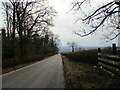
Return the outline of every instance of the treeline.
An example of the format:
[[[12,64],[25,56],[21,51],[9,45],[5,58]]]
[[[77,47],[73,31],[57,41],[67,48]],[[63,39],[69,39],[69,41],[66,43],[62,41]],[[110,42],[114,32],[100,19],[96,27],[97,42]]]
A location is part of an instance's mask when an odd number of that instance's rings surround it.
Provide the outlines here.
[[[47,5],[45,0],[40,0],[35,1],[31,0],[23,1],[25,0],[8,0],[8,2],[2,2],[3,6],[5,18],[5,25],[6,25],[5,29],[3,29],[1,30],[2,36],[2,56],[3,60],[5,59],[16,58],[22,60],[23,60],[28,57],[39,56],[54,54],[58,52],[58,47],[57,47],[60,40],[59,40],[57,35],[55,35],[50,31],[50,27],[53,26],[54,26],[53,21],[54,16],[56,15],[56,11],[51,7],[48,5]]]

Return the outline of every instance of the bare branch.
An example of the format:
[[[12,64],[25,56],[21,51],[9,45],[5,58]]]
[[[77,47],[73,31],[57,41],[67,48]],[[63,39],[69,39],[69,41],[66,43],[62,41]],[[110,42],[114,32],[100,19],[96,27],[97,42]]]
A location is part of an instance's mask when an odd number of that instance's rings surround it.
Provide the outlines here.
[[[101,7],[96,10],[90,15],[86,18],[85,19],[81,19],[84,21],[90,18],[94,15],[100,10],[108,6],[109,5],[113,4],[115,2],[111,2]]]

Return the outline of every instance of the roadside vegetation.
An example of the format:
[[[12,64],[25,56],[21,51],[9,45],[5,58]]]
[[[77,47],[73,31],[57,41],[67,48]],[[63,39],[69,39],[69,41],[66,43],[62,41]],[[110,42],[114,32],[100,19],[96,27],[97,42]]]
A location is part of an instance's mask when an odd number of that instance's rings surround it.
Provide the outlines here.
[[[78,52],[72,53],[62,53],[62,55],[64,55],[69,58],[76,61],[89,64],[96,65],[97,65],[98,61],[97,63],[98,59],[98,55],[97,50],[83,50]]]
[[[3,74],[16,70],[24,67],[38,62],[39,61],[45,60],[47,58],[55,54],[48,54],[50,55],[45,55],[33,56],[32,58],[32,56],[25,58],[23,59],[25,60],[15,59],[4,59],[2,62],[3,64],[2,67],[3,65],[2,70],[2,74]]]
[[[4,10],[5,22],[5,28],[4,28],[0,30],[0,34],[2,34],[2,68],[5,69],[11,68],[16,66],[19,65],[29,63],[36,61],[38,61],[48,56],[50,56],[56,54],[58,51],[59,36],[54,34],[55,33],[51,32],[50,27],[54,26],[53,21],[54,21],[53,19],[56,15],[57,14],[56,12],[51,6],[47,5],[46,1],[26,1],[22,0],[18,2],[17,0],[9,0],[6,2],[2,2],[2,9]]]
[[[97,50],[86,50],[82,51],[73,53],[62,53],[63,64],[64,66],[64,70],[65,84],[66,88],[85,88],[83,89],[88,88],[120,88],[119,83],[120,83],[120,79],[119,77],[113,76],[110,74],[100,69],[97,65],[98,58],[97,53],[98,53]]]
[[[111,54],[109,55],[113,54],[112,49],[111,47],[105,47],[107,48],[102,48],[101,51],[102,54]],[[117,50],[116,53],[116,55],[120,56],[120,50]]]

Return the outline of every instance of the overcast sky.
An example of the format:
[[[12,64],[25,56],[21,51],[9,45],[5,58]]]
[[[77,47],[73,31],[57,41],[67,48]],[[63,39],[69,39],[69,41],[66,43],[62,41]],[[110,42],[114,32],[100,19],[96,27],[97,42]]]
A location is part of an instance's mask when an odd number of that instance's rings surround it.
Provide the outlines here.
[[[71,8],[70,6],[70,2],[77,1],[75,0],[49,0],[50,5],[55,8],[55,9],[58,13],[56,17],[55,18],[55,22],[54,20],[55,26],[50,29],[54,32],[54,33],[59,35],[62,43],[62,45],[66,46],[67,44],[67,42],[73,42],[71,41],[77,42],[79,46],[109,46],[113,43],[117,43],[117,38],[114,40],[108,43],[107,43],[103,40],[99,39],[102,37],[98,34],[100,34],[100,32],[96,33],[98,32],[92,34],[92,35],[82,38],[81,37],[74,34],[73,31],[75,31],[79,30],[80,26],[80,24],[74,24],[76,18],[74,14],[70,13],[67,14],[67,13],[70,9]],[[98,0],[92,0],[94,1],[93,5],[96,6],[97,6],[101,3],[111,1],[109,0],[100,0],[98,3]],[[2,17],[4,16],[2,16],[0,11],[0,27],[1,29],[4,25],[3,24],[3,19]]]
[[[49,0],[50,4],[57,10],[58,14],[55,18],[54,24],[55,22],[55,27],[51,28],[54,33],[59,35],[62,42],[62,45],[67,45],[67,42],[71,42],[74,41],[78,43],[78,45],[83,46],[109,46],[113,43],[119,43],[116,41],[118,41],[117,37],[116,39],[112,41],[107,43],[103,40],[99,39],[103,36],[100,35],[101,32],[97,32],[92,34],[92,35],[82,38],[81,37],[74,34],[73,31],[76,31],[80,29],[80,24],[74,24],[76,18],[74,14],[72,13],[68,13],[68,14],[66,13],[70,10],[71,6],[70,8],[70,2],[77,1],[75,0]],[[97,1],[99,0],[92,0],[94,1],[93,6],[97,7],[100,3],[101,4],[108,2],[113,0],[103,0]]]

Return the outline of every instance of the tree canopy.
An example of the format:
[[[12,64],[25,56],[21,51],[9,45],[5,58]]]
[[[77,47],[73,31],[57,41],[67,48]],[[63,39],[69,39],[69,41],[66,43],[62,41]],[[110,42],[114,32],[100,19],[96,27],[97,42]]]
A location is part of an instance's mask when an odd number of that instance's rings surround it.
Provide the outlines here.
[[[82,37],[88,36],[89,35],[96,31],[101,29],[102,31],[103,33],[103,31],[108,32],[102,36],[104,36],[103,38],[107,40],[105,41],[109,41],[115,39],[119,34],[120,36],[120,30],[119,32],[120,26],[120,2],[108,1],[106,2],[108,3],[102,3],[101,5],[94,7],[95,5],[95,1],[91,0],[82,0],[80,1],[72,2],[72,9],[70,11],[72,10],[76,13],[80,12],[81,14],[82,12],[82,15],[80,14],[78,19],[77,19],[75,23],[79,23],[83,24],[83,26],[82,28],[81,26],[79,31],[74,31],[74,33]],[[88,6],[88,10],[86,9]]]
[[[54,8],[53,8],[47,4],[47,0],[8,0],[8,2],[3,2],[3,7],[5,18],[5,29],[2,29],[3,41],[3,46],[2,44],[3,50],[3,58],[14,58],[18,57],[23,59],[24,58],[31,55],[33,56],[36,55],[44,55],[56,53],[58,52],[58,47],[56,35],[53,34],[50,30],[51,27],[54,26],[53,20],[57,13]],[[9,52],[10,51],[12,52]]]

